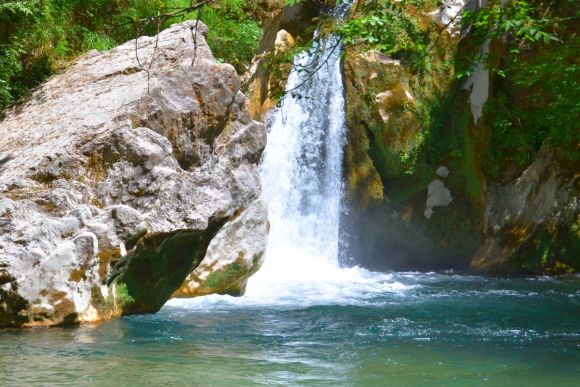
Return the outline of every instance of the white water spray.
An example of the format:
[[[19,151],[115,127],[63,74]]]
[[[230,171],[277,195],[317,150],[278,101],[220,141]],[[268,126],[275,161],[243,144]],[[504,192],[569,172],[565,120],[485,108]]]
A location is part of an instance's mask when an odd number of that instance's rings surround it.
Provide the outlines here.
[[[262,185],[269,211],[270,231],[265,263],[250,283],[249,292],[257,286],[272,282],[306,281],[331,276],[338,268],[338,242],[340,207],[342,196],[342,159],[346,130],[343,82],[340,65],[341,46],[337,39],[332,37],[324,41],[309,54],[303,53],[297,57],[287,85],[288,93],[281,106],[273,112],[269,118],[268,144],[265,150],[261,168]]]

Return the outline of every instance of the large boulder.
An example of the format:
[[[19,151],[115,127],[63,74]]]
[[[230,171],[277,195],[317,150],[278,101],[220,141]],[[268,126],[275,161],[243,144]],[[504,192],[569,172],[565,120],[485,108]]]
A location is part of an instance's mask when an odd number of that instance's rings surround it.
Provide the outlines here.
[[[231,65],[216,63],[205,39],[208,29],[200,22],[190,21],[169,27],[156,37],[142,37],[107,52],[90,51],[63,73],[52,78],[32,96],[28,102],[9,111],[0,126],[0,327],[46,325],[102,320],[123,314],[156,312],[203,260],[215,234],[224,247],[211,253],[211,262],[227,259],[250,245],[253,259],[237,262],[242,266],[239,277],[228,277],[237,288],[259,267],[267,236],[267,219],[261,195],[257,165],[266,142],[266,128],[250,118],[237,74]]]

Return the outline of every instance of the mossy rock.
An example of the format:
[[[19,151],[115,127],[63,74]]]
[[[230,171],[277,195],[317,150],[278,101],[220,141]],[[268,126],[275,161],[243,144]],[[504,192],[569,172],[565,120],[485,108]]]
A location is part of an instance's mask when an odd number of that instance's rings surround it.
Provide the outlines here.
[[[118,274],[112,276],[112,280],[126,285],[127,295],[134,300],[123,307],[123,314],[153,313],[158,311],[181,285],[189,273],[198,266],[205,255],[208,246],[211,240],[223,225],[226,220],[213,220],[206,230],[184,230],[167,233],[151,233],[144,236],[138,243],[134,251],[126,257],[124,266]]]
[[[443,76],[434,74],[425,77],[424,85],[412,82],[417,76],[404,66],[380,64],[364,60],[363,47],[348,52],[345,61],[345,70],[349,135],[345,156],[346,174],[350,212],[343,220],[348,249],[347,255],[355,256],[355,262],[377,270],[402,270],[467,269],[471,259],[481,244],[484,219],[484,192],[485,182],[481,161],[477,156],[485,146],[486,135],[473,127],[466,94],[459,92],[459,84],[448,74]],[[452,171],[445,181],[445,186],[452,192],[453,200],[447,207],[437,208],[430,218],[425,217],[427,186],[438,177],[435,172],[443,164]],[[378,179],[381,185],[378,190],[374,185]],[[435,66],[434,73],[443,68]]]

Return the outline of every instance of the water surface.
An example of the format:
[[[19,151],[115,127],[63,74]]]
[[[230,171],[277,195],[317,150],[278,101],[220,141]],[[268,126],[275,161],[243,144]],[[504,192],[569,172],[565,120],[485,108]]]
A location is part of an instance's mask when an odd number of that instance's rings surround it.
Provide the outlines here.
[[[350,275],[355,281],[304,285],[286,290],[272,288],[272,294],[256,294],[237,299],[225,296],[213,296],[191,300],[173,300],[156,315],[134,316],[93,326],[5,331],[0,333],[0,386],[69,384],[73,385],[177,385],[222,386],[325,385],[344,386],[457,385],[578,385],[580,380],[580,278],[487,279],[479,277],[427,273],[374,274],[351,268]]]

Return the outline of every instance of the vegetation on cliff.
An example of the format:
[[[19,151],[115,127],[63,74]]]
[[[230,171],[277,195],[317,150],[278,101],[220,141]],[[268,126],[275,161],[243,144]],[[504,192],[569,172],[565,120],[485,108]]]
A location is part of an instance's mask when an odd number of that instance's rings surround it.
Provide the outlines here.
[[[174,23],[198,18],[209,27],[208,43],[217,59],[234,65],[238,71],[244,71],[256,51],[260,32],[255,1],[237,0],[117,0],[113,1],[105,0],[21,0],[0,2],[0,110],[28,94],[51,74],[65,66],[70,60],[91,49],[105,51],[140,35],[153,35]]]
[[[578,5],[569,1],[513,1],[502,5],[492,1],[487,8],[475,9],[469,4],[459,17],[443,17],[435,11],[438,4],[428,1],[357,1],[350,18],[337,28],[347,44],[345,65],[350,135],[347,150],[347,181],[353,205],[364,207],[350,215],[352,231],[364,226],[365,234],[350,242],[358,256],[374,256],[379,251],[394,251],[383,269],[465,267],[473,257],[504,256],[498,250],[475,254],[490,239],[498,238],[501,251],[509,251],[510,262],[476,265],[471,268],[501,273],[514,272],[567,272],[580,267],[577,257],[580,237],[562,232],[577,224],[573,206],[561,211],[566,219],[553,217],[521,219],[517,216],[496,226],[499,234],[492,230],[489,211],[507,211],[506,203],[492,199],[497,193],[494,187],[510,184],[525,170],[540,171],[546,160],[530,168],[544,146],[544,154],[550,154],[562,186],[574,187],[572,170],[578,166],[580,140],[576,121],[580,111],[577,26]],[[424,216],[427,186],[435,180],[443,182],[454,198],[446,208]],[[476,77],[486,82],[482,117],[473,116],[468,103]],[[517,205],[527,206],[537,199],[542,204],[550,198],[536,199],[535,194],[554,182],[543,176],[527,181],[537,187]],[[450,169],[449,176],[442,177],[435,173],[442,164]],[[382,189],[377,189],[375,172],[382,183]]]

